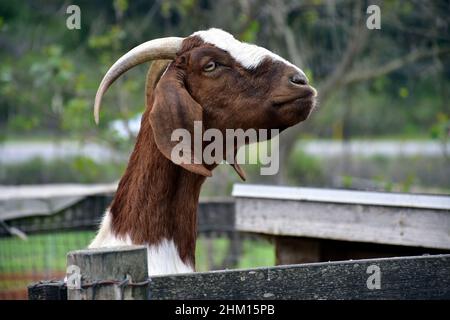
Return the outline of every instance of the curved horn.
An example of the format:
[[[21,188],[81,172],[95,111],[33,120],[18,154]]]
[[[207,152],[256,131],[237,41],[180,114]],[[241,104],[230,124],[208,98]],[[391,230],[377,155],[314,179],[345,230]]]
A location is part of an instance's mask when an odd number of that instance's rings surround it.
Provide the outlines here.
[[[94,109],[94,115],[95,121],[98,125],[99,119],[99,113],[101,101],[104,94],[113,82],[124,73],[135,66],[151,60],[168,59],[174,59],[182,44],[183,38],[173,37],[155,39],[141,44],[132,49],[121,57],[113,64],[102,80],[96,94]]]

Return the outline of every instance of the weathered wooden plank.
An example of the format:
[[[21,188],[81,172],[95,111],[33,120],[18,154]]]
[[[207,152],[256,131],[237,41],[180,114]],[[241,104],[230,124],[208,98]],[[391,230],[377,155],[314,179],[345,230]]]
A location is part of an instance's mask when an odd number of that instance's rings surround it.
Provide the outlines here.
[[[150,283],[145,287],[146,297],[142,294],[134,298],[167,299],[450,299],[450,255],[435,255],[430,256],[358,260],[353,261],[318,263],[251,269],[160,276],[150,278]],[[45,282],[29,287],[30,299],[44,300],[51,299],[64,299],[65,286],[61,283]],[[105,264],[106,268],[114,268],[111,264]],[[105,285],[101,285],[96,290],[102,290]],[[87,300],[93,297],[86,295]],[[118,298],[114,295],[109,298]]]
[[[116,284],[98,284],[103,281],[121,282],[127,279],[132,283],[142,282],[148,278],[147,259],[147,250],[145,246],[129,246],[127,247],[116,247],[96,249],[82,250],[69,252],[67,256],[67,262],[68,270],[71,270],[70,274],[67,279],[68,295],[68,300],[97,300],[120,299],[146,299],[146,288],[142,287],[128,287],[124,286],[124,291]],[[80,274],[79,278],[75,277]]]
[[[252,198],[236,198],[236,230],[274,235],[294,236],[375,243],[445,249],[450,249],[450,213],[445,210],[440,210],[348,204],[342,204],[285,200],[258,199]]]
[[[98,194],[107,194],[115,192],[117,188],[117,183],[111,184],[54,184],[7,186],[0,186],[0,201],[15,199],[15,200],[22,199],[30,200],[31,199],[48,199],[66,197],[72,197],[79,196],[83,197]]]
[[[429,209],[444,210],[450,210],[450,196],[427,195],[398,193],[374,192],[343,190],[329,189],[307,188],[276,186],[248,185],[236,184],[233,187],[232,196],[237,197],[265,199],[290,200],[329,203],[355,204],[377,206],[400,207]]]
[[[198,213],[198,232],[235,232],[235,212],[234,200],[231,198],[209,198],[207,199],[201,199],[199,205],[197,213]]]
[[[42,211],[31,208],[25,208],[27,212],[26,216],[21,215],[24,212],[9,212],[5,223],[10,227],[16,228],[27,234],[33,234],[43,232],[67,230],[96,230],[106,209],[109,205],[112,199],[112,194],[101,194],[97,195],[92,195],[82,199],[78,202],[60,211],[55,211],[51,210],[42,216]],[[232,198],[209,198],[200,200],[198,211],[198,232],[214,232],[225,233],[234,232],[235,219],[234,210],[234,202]],[[0,225],[0,237],[5,236],[10,236],[9,232]],[[46,205],[47,210],[48,208],[56,209],[53,205]],[[0,221],[2,217],[0,213]]]
[[[324,263],[319,263],[240,270],[224,271],[167,276],[152,277],[150,285],[150,299],[450,299],[450,255],[438,255],[415,257],[377,259]]]
[[[95,197],[104,196],[109,202],[117,187],[116,183],[110,184],[62,184],[40,185],[12,186],[0,186],[0,219],[5,221],[10,220],[35,216],[50,216],[75,204],[85,199],[95,199]],[[233,198],[218,197],[200,198],[200,211],[208,212],[208,207],[221,210],[222,208],[232,204]],[[107,206],[105,204],[97,214],[102,215],[105,211]],[[226,207],[224,211],[230,211]]]
[[[28,286],[28,300],[67,300],[67,289],[63,281],[41,281],[43,282],[36,283]]]

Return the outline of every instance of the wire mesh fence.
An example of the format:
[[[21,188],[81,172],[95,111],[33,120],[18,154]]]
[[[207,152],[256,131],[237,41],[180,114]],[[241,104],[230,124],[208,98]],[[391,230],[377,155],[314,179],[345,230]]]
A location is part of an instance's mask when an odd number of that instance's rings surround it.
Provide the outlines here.
[[[94,235],[94,231],[69,231],[65,232],[47,232],[40,234],[31,235],[24,239],[14,236],[0,238],[0,299],[22,299],[26,298],[26,286],[33,282],[46,279],[62,279],[64,276],[66,263],[65,259],[67,251],[83,248],[87,245]]]

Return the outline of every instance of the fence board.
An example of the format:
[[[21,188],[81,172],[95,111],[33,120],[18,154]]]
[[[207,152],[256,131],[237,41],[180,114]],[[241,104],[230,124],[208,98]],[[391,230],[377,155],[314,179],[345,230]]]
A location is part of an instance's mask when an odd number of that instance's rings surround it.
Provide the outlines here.
[[[297,196],[292,195],[294,188],[290,188],[286,196],[282,198],[284,187],[280,187],[280,192],[276,192],[277,187],[271,187],[257,186],[262,195],[255,194],[254,186],[249,186],[249,190],[240,185],[233,193],[236,197],[236,229],[240,231],[261,233],[279,236],[291,236],[373,243],[442,249],[450,249],[450,211],[445,203],[450,202],[450,197],[438,197],[439,201],[434,197],[430,197],[427,209],[427,196],[420,196],[420,201],[415,205],[411,202],[414,196],[409,196],[399,202],[400,195],[395,195],[392,199],[391,205],[388,204],[389,195],[382,196],[384,203],[377,197],[375,204],[370,204],[372,192],[366,192],[367,196],[364,203],[337,197],[336,193],[326,192],[314,198],[308,193],[303,197],[303,188],[299,188]],[[274,194],[273,198],[267,197],[268,190]],[[411,205],[411,207],[402,207],[402,203]],[[361,195],[365,192],[356,192]]]
[[[241,270],[220,271],[151,277],[148,289],[148,298],[153,299],[307,299],[450,299],[450,255],[429,256],[375,259],[295,265]],[[38,289],[43,291],[44,284],[29,287],[30,299],[46,298],[32,291]]]
[[[450,210],[450,197],[441,195],[429,195],[387,192],[374,192],[347,190],[330,189],[320,188],[288,187],[280,186],[252,185],[234,184],[232,194],[235,197],[260,198],[266,199],[289,200],[331,203],[358,204],[364,205],[381,206],[400,207],[430,209],[446,210]]]
[[[250,270],[242,270],[200,273],[185,275],[157,277],[152,278],[150,290],[152,299],[450,299],[450,255],[360,260],[341,262],[320,263],[262,268]],[[367,274],[369,266],[377,266],[380,271],[380,289],[369,289],[367,283],[371,274]]]
[[[45,232],[69,230],[96,230],[106,209],[110,204],[112,198],[112,194],[100,194],[88,196],[62,210],[43,215],[38,212],[31,213],[32,207],[26,217],[21,214],[12,218],[5,219],[4,222],[8,227],[13,227],[18,229],[26,234],[33,234]],[[234,201],[230,198],[209,198],[200,200],[198,211],[198,232],[212,232],[225,233],[233,232],[235,223],[234,206]],[[0,224],[0,237],[10,236],[9,231]]]
[[[28,286],[28,300],[67,300],[67,289],[63,281],[41,281],[39,282]]]

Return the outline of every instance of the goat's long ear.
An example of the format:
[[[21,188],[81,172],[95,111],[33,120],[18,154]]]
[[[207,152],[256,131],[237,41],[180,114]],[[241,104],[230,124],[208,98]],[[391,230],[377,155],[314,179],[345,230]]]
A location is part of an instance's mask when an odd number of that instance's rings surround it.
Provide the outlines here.
[[[161,77],[168,66],[172,60],[154,60],[151,64],[146,76],[145,91],[146,107],[151,109],[153,105],[154,91]]]
[[[196,156],[193,148],[194,142],[194,127],[195,121],[202,121],[202,108],[191,96],[187,91],[184,85],[183,78],[175,67],[169,66],[165,73],[161,77],[154,91],[154,95],[153,106],[150,113],[150,120],[157,146],[160,151],[165,157],[186,169],[194,173],[206,176],[212,176],[211,171],[206,168]],[[185,129],[190,135],[189,141],[171,141],[172,133],[177,129]],[[175,162],[172,158],[172,152],[176,146],[177,150],[183,149],[182,161]]]

